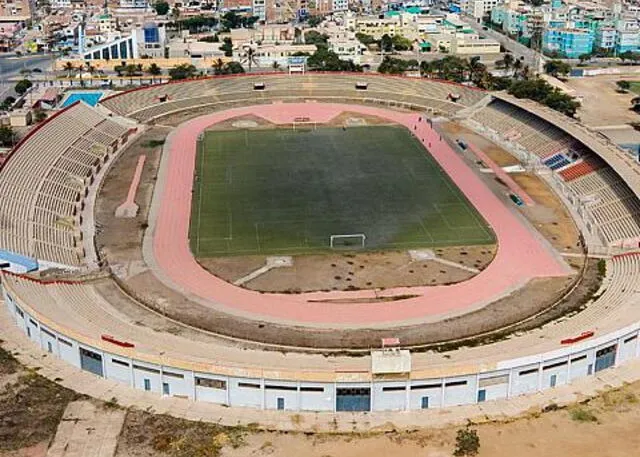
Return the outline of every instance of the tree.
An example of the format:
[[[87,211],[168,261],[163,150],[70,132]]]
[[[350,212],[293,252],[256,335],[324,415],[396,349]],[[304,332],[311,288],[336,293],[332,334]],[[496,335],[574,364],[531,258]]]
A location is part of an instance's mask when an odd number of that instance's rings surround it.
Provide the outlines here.
[[[307,65],[309,69],[317,71],[337,71],[362,72],[362,67],[356,64],[351,60],[341,60],[337,54],[324,47],[319,47],[314,54],[309,57],[307,61]]]
[[[246,28],[252,28],[257,21],[259,20],[259,16],[241,16],[231,10],[222,16],[220,21],[221,25],[224,30],[235,29],[243,27]]]
[[[239,62],[232,61],[227,63],[226,62],[225,69],[227,74],[238,74],[245,73],[245,71],[243,67]]]
[[[486,66],[480,62],[480,56],[474,56],[469,59],[468,63],[469,79],[477,85],[477,82],[481,79],[483,75],[486,71]]]
[[[241,63],[247,63],[250,72],[254,64],[259,65],[256,55],[257,50],[253,46],[249,45],[245,45],[243,48],[243,52],[241,58]],[[244,72],[244,70],[241,71]]]
[[[15,139],[15,134],[13,130],[10,126],[4,125],[0,125],[0,145],[4,147],[10,147],[14,145]]]
[[[314,30],[310,30],[304,34],[304,40],[306,44],[313,44],[317,47],[327,47],[327,43],[330,36],[321,33]]]
[[[174,22],[178,22],[179,19],[181,14],[179,8],[175,7],[173,7],[173,8],[171,11],[171,15]],[[178,23],[178,28],[180,31],[180,23]]]
[[[223,39],[223,43],[220,47],[220,50],[224,51],[225,58],[226,57],[231,57],[233,54],[233,45],[232,40],[230,37],[226,37],[224,38]]]
[[[625,51],[625,52],[618,55],[618,56],[624,64],[625,60],[627,60],[633,62],[631,63],[635,63],[640,60],[640,53],[636,53],[631,51]]]
[[[524,98],[536,101],[562,113],[568,116],[573,117],[580,106],[579,102],[569,95],[564,93],[540,78],[533,78],[535,79],[513,81],[507,91],[517,98]]]
[[[588,61],[591,59],[592,55],[589,53],[584,53],[578,56],[580,63],[580,64],[584,64],[584,62]]]
[[[75,68],[72,62],[67,61],[64,65],[63,68],[66,72],[67,70],[67,77],[69,78],[71,77],[71,73],[75,70]]]
[[[389,74],[403,74],[409,69],[409,65],[408,61],[402,59],[394,58],[389,56],[385,56],[382,61],[378,68],[378,73]]]
[[[195,77],[197,73],[197,69],[194,65],[186,64],[182,64],[175,66],[169,70],[169,75],[172,80],[178,80],[189,79]]]
[[[629,81],[623,80],[621,80],[616,82],[617,87],[619,92],[625,93],[631,88],[631,84]]]
[[[453,454],[456,457],[468,457],[477,455],[480,447],[480,441],[476,430],[468,428],[458,430],[456,437],[456,447]]]
[[[545,63],[544,68],[546,73],[553,76],[557,78],[560,77],[566,77],[571,71],[571,65],[568,64],[560,60],[550,60]]]
[[[0,105],[0,110],[6,111],[9,110],[16,100],[13,96],[7,96]]]
[[[580,107],[580,103],[570,96],[555,88],[543,99],[543,104],[570,117],[574,117],[579,107]]]
[[[518,71],[522,69],[523,65],[522,60],[518,59],[516,59],[513,63],[512,67],[514,71],[514,77],[518,72]]]
[[[243,66],[238,62],[233,61],[225,63],[219,58],[212,66],[214,71],[214,75],[219,75],[238,74],[245,73]]]
[[[412,41],[406,38],[401,35],[395,35],[391,38],[393,49],[397,51],[403,51],[410,50],[412,47]]]
[[[233,11],[229,11],[222,16],[221,20],[221,24],[224,29],[233,29],[240,28],[242,24],[242,18]]]
[[[36,108],[33,112],[35,123],[39,123],[43,121],[47,118],[47,114],[44,110],[40,108]]]
[[[168,2],[162,0],[157,2],[152,6],[157,14],[163,16],[168,14],[170,10],[170,6]]]
[[[376,44],[379,42],[373,36],[363,33],[358,32],[355,36],[363,45],[368,46],[373,45],[371,44]]]
[[[162,70],[161,69],[156,63],[151,63],[147,69],[147,73],[153,76],[157,76],[162,74]]]
[[[31,86],[32,88],[32,82],[26,79],[19,80],[16,84],[14,89],[17,94],[22,95],[26,93]]]
[[[503,58],[499,63],[500,65],[504,67],[507,72],[511,67],[514,62],[514,58],[512,54],[508,53],[506,53]]]
[[[383,52],[392,52],[393,50],[393,40],[388,34],[384,34],[381,38],[380,43],[380,47]]]
[[[313,16],[309,16],[307,20],[309,26],[313,28],[314,27],[316,27],[321,24],[324,19],[324,17],[319,15],[315,15]]]
[[[133,82],[133,78],[134,76],[138,76],[141,74],[141,70],[139,69],[138,65],[134,64],[126,64],[122,69],[127,77],[131,78],[130,79],[131,85]]]
[[[154,77],[162,74],[162,70],[161,69],[156,63],[152,63],[146,68],[146,72],[153,77],[151,78],[152,82],[153,83],[155,79]]]
[[[213,70],[216,75],[222,74],[222,70],[224,66],[224,61],[223,63],[222,59],[218,58],[212,65]]]

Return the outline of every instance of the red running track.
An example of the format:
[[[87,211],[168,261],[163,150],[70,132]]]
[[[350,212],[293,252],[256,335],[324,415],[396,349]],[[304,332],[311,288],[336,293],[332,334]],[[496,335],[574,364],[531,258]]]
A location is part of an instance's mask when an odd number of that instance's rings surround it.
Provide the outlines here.
[[[231,109],[197,118],[181,125],[171,135],[165,147],[161,174],[163,182],[156,191],[157,207],[153,236],[153,254],[159,276],[184,293],[203,299],[213,307],[222,311],[274,321],[307,324],[365,325],[395,323],[433,319],[435,315],[461,313],[468,309],[486,304],[501,297],[535,277],[562,276],[569,274],[570,270],[538,235],[525,226],[481,180],[435,131],[425,122],[418,122],[420,114],[399,112],[380,108],[338,104],[307,103],[289,104],[275,104]],[[275,123],[291,123],[295,117],[308,117],[317,122],[326,122],[344,111],[354,112],[381,117],[403,125],[416,134],[433,156],[492,227],[498,239],[498,251],[492,263],[472,279],[455,285],[353,291],[317,292],[293,295],[254,292],[231,284],[209,273],[198,264],[191,253],[188,240],[197,137],[207,126],[242,115],[256,115]],[[313,300],[356,298],[361,299],[414,293],[414,298],[389,302],[352,303],[318,302]]]

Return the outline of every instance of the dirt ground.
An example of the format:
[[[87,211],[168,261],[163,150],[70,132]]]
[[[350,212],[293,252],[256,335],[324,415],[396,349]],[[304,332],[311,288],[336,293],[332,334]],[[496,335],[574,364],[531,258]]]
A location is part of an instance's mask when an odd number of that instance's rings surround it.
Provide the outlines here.
[[[441,429],[425,429],[409,432],[343,435],[264,432],[254,430],[250,427],[225,428],[136,412],[129,412],[115,457],[188,456],[259,457],[263,456],[280,457],[302,456],[307,457],[450,457],[456,447],[456,434],[462,427],[448,427]],[[636,455],[640,440],[637,430],[640,426],[640,381],[616,390],[612,390],[584,403],[546,412],[532,411],[521,417],[502,422],[490,422],[476,425],[471,424],[469,428],[477,431],[479,439],[479,457],[540,457],[624,457]]]
[[[579,232],[573,220],[563,203],[543,180],[533,173],[510,173],[511,178],[535,201],[536,205],[531,207],[523,206],[518,209],[531,223],[559,252],[576,253],[582,252],[579,242]],[[478,146],[499,166],[509,166],[519,164],[519,160],[501,147],[461,125],[454,123],[445,123],[442,128],[454,137],[460,137]],[[507,189],[505,185],[499,184],[500,188]]]
[[[413,261],[407,251],[392,251],[349,254],[333,254],[294,256],[292,267],[275,268],[244,284],[244,287],[254,290],[273,292],[302,292],[324,290],[348,290],[405,286],[452,284],[470,279],[477,273],[434,261]],[[216,275],[228,281],[232,282],[246,275],[265,264],[266,256],[242,256],[199,259],[199,263]],[[495,255],[496,245],[487,246],[447,247],[431,250],[440,258],[481,271],[489,264]]]
[[[557,198],[547,184],[534,174],[528,173],[512,174],[514,181],[524,189],[531,198],[536,202],[535,206],[521,208],[524,214],[536,228],[559,252],[576,253],[582,252],[579,240],[579,232],[573,220],[561,200]]]
[[[508,152],[491,141],[456,122],[447,122],[441,124],[443,130],[451,136],[449,137],[457,139],[460,138],[475,145],[483,151],[499,166],[503,167],[507,166],[518,165],[519,163],[518,159]]]
[[[640,80],[639,76],[603,75],[594,77],[570,78],[564,83],[576,91],[575,95],[581,98],[582,105],[578,112],[578,118],[584,123],[592,127],[608,125],[617,125],[640,121],[640,115],[630,110],[631,105],[630,100],[637,95],[633,93],[621,94],[616,91],[616,81],[623,80],[636,81]]]
[[[470,427],[478,432],[480,444],[478,457],[624,457],[637,455],[640,444],[640,435],[636,432],[640,427],[640,383],[636,382],[616,391],[612,391],[582,405],[577,405],[551,412],[532,412],[526,416],[506,423],[489,423]],[[235,449],[225,448],[222,453],[222,457],[252,457],[261,456],[282,457],[296,456],[315,457],[448,457],[454,455],[456,428],[421,430],[409,433],[394,433],[377,436],[362,437],[338,436],[310,436],[298,434],[258,433],[247,436],[244,445]]]
[[[161,156],[162,145],[170,129],[159,127],[153,127],[135,140],[113,166],[103,184],[96,202],[95,214],[97,229],[96,244],[103,257],[109,262],[124,258],[138,258],[144,232],[147,222],[147,213],[152,197]],[[125,200],[131,183],[139,155],[147,155],[135,201],[142,209],[135,218],[114,218],[115,209]]]
[[[37,374],[37,370],[28,370],[23,367],[8,353],[0,347],[0,457],[38,457],[46,455],[46,450],[55,433],[57,426],[68,403],[79,397],[75,393]]]

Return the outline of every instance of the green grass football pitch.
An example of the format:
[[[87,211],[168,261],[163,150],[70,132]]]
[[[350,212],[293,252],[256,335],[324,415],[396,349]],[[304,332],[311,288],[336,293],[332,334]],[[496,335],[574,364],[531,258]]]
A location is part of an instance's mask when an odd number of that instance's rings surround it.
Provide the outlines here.
[[[197,258],[229,255],[313,253],[330,249],[330,235],[366,234],[365,248],[371,250],[404,249],[458,245],[486,244],[496,242],[486,223],[435,161],[405,128],[390,126],[343,128],[324,127],[303,131],[290,129],[207,131],[198,145],[190,231],[191,248]],[[360,238],[344,239],[346,245],[355,248],[361,245]]]

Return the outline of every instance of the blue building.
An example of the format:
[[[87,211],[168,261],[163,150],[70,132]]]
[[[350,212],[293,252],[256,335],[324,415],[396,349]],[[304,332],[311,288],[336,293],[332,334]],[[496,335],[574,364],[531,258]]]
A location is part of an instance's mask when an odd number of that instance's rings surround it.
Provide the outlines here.
[[[554,51],[566,58],[577,58],[581,55],[591,53],[593,49],[594,41],[594,36],[589,30],[573,29],[547,29],[543,34],[543,49],[550,52]]]

